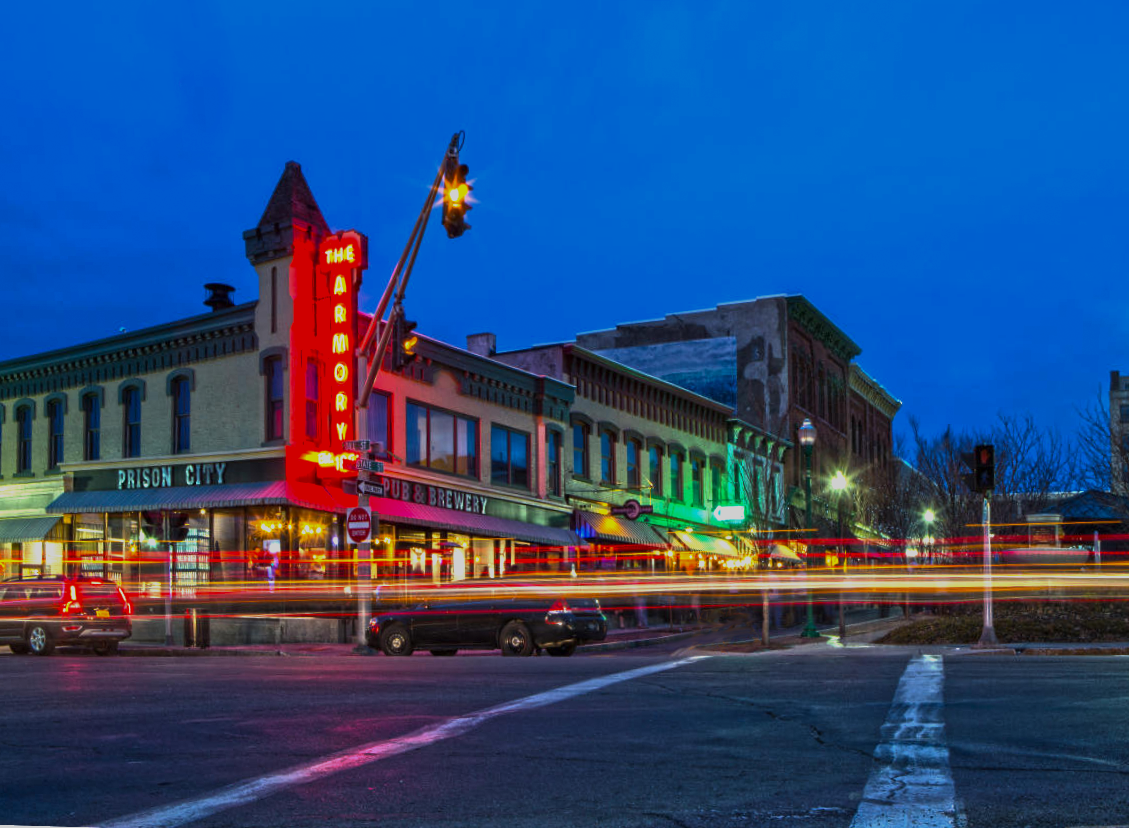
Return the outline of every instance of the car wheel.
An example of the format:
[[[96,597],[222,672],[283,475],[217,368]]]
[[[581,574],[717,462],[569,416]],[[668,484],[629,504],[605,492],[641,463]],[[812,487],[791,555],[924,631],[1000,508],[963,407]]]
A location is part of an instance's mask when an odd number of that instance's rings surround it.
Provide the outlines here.
[[[402,625],[395,625],[382,631],[380,637],[381,650],[388,656],[408,656],[414,651],[409,631]]]
[[[25,643],[11,643],[9,646],[12,653],[16,655],[27,655],[30,651],[28,647]]]
[[[433,649],[429,651],[431,655],[439,657],[455,656],[457,653],[457,649]]]
[[[531,656],[535,648],[532,636],[527,626],[519,621],[511,621],[503,627],[500,636],[500,643],[503,656],[518,657]]]
[[[549,655],[555,657],[567,657],[572,655],[575,651],[577,647],[577,642],[570,642],[565,644],[553,647],[547,647],[545,648]]]
[[[93,645],[92,650],[93,648],[94,653],[100,656],[107,656],[117,654],[118,650],[118,642],[114,641],[108,642],[99,642]]]
[[[40,624],[34,624],[28,629],[27,636],[27,645],[31,653],[41,656],[49,655],[53,651],[55,646],[50,633],[47,628]]]

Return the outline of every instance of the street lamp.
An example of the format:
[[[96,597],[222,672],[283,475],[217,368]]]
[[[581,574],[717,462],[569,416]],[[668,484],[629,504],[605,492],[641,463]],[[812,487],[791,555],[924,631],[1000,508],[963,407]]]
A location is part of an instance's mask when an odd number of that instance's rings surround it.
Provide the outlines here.
[[[931,565],[933,563],[932,556],[933,551],[932,544],[933,542],[931,528],[936,519],[936,514],[933,509],[927,508],[923,514],[923,521],[925,525],[925,537],[923,537],[922,550],[923,554],[928,548],[927,563]]]
[[[842,471],[837,471],[831,481],[831,488],[836,494],[836,507],[838,526],[838,558],[843,561],[844,576],[845,578],[846,564],[845,555],[843,550],[844,520],[841,496],[847,489],[850,483]],[[846,636],[845,611],[842,588],[840,588],[838,613],[839,629],[839,637],[841,642],[845,640]]]
[[[805,529],[809,530],[813,529],[812,518],[812,500],[811,487],[812,453],[816,437],[816,430],[809,419],[805,419],[799,429],[799,438],[805,458]],[[810,582],[807,584],[807,616],[805,626],[801,633],[802,638],[818,638],[822,637],[815,627]],[[805,570],[809,565],[811,554],[809,545],[808,555],[805,561]]]

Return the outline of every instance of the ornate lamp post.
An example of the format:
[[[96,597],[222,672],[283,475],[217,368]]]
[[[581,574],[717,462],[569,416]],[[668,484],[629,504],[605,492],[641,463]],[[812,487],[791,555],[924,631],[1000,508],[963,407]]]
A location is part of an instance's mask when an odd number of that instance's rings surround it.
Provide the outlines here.
[[[805,460],[805,528],[809,530],[813,529],[812,518],[812,500],[811,487],[812,453],[817,431],[809,419],[805,419],[799,429],[799,437]],[[801,637],[812,638],[822,637],[815,627],[810,582],[807,588],[807,617],[805,626],[801,633]],[[811,557],[810,549],[805,564],[805,570]]]

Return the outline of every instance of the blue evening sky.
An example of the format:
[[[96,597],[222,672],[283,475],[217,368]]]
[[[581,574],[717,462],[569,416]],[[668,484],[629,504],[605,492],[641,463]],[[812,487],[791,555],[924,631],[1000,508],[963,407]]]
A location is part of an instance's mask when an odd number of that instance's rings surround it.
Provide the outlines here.
[[[423,332],[460,345],[471,332],[494,330],[503,349],[571,338],[575,333],[761,295],[802,292],[864,349],[859,363],[905,403],[898,423],[915,414],[929,430],[976,427],[1004,409],[1067,430],[1113,369],[1129,369],[1127,263],[1129,3],[922,3],[893,0],[887,3],[365,3],[356,5],[230,2],[9,5],[0,41],[4,112],[0,140],[0,271],[6,312],[0,330],[1,360],[203,312],[204,281],[229,281],[242,302],[255,296],[254,274],[244,257],[241,231],[255,226],[287,159],[299,161],[330,225],[369,234],[371,267],[362,298],[370,311],[403,245],[451,132],[466,129],[464,157],[476,186],[470,233],[450,242],[435,218],[413,275],[406,308]]]

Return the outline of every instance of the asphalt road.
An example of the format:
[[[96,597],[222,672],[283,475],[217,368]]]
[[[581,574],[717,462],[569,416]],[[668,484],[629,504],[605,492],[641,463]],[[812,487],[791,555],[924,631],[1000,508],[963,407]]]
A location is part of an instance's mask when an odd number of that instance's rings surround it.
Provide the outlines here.
[[[864,790],[889,757],[877,747],[895,731],[883,723],[910,705],[891,706],[916,649],[807,647],[789,651],[688,659],[703,652],[649,649],[560,659],[483,657],[109,658],[65,654],[44,658],[0,656],[5,716],[0,721],[0,823],[27,825],[360,826],[758,826],[849,826],[856,818]],[[936,660],[943,687],[941,743],[947,749],[957,811],[921,825],[1016,826],[1117,825],[1129,821],[1129,659],[1117,657],[964,656]]]

